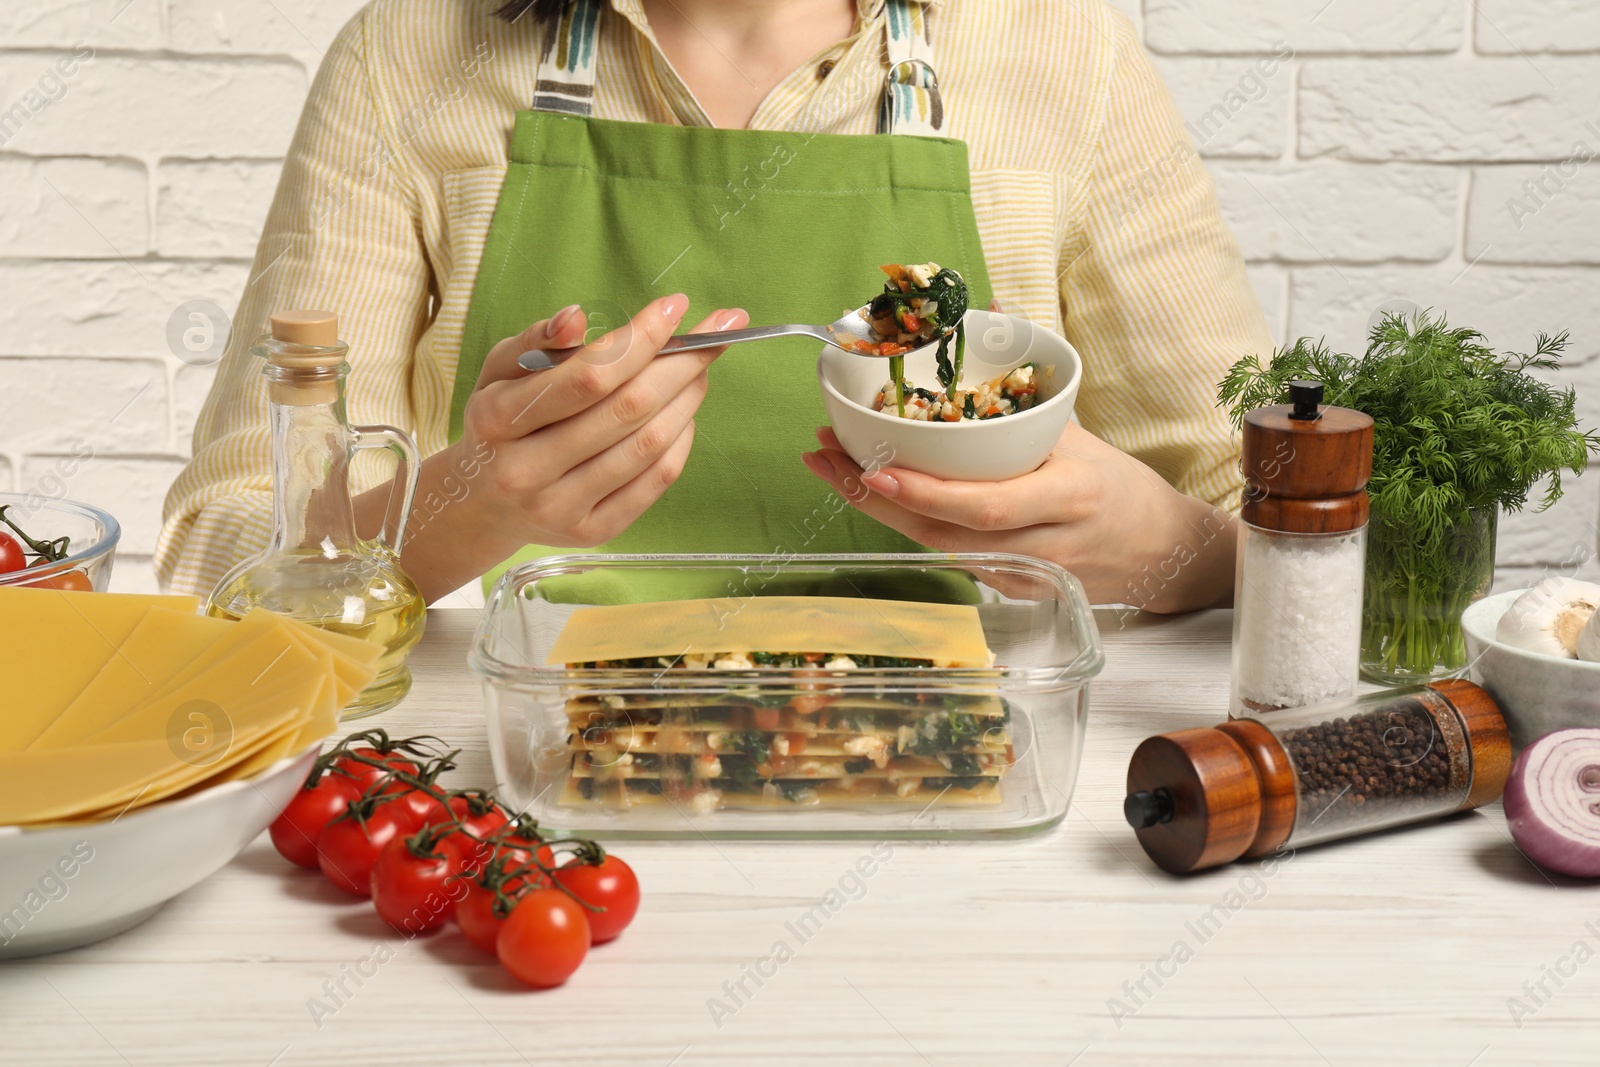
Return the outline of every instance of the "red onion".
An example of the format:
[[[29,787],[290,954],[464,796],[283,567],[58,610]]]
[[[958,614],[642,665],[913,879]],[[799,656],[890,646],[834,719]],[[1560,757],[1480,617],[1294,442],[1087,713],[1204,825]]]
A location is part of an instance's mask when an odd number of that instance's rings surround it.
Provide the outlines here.
[[[1548,869],[1579,877],[1600,877],[1600,728],[1571,728],[1552,731],[1526,747],[1514,762],[1504,794],[1504,810],[1513,840],[1531,860]]]

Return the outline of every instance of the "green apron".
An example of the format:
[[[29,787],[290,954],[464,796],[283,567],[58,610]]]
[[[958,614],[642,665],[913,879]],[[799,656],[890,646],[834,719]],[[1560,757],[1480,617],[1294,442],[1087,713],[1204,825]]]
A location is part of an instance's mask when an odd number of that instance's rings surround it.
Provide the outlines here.
[[[933,261],[962,271],[976,308],[992,296],[970,196],[966,146],[957,140],[906,134],[938,127],[944,114],[928,57],[927,27],[920,4],[890,0],[884,22],[890,67],[881,126],[896,135],[860,136],[620,122],[589,117],[601,0],[580,0],[542,28],[543,53],[534,108],[516,115],[506,176],[489,232],[466,321],[451,410],[450,439],[460,437],[463,410],[490,347],[568,304],[582,304],[595,326],[615,327],[654,298],[679,290],[691,299],[690,324],[718,307],[744,307],[753,324],[830,321],[882,288],[881,263]],[[590,551],[617,553],[811,553],[920,551],[914,542],[842,503],[830,487],[804,468],[799,453],[815,447],[814,428],[827,422],[815,378],[818,341],[786,337],[732,348],[709,369],[710,389],[697,415],[693,451],[679,480],[618,539]],[[501,568],[536,556],[584,551],[561,546],[530,546]]]

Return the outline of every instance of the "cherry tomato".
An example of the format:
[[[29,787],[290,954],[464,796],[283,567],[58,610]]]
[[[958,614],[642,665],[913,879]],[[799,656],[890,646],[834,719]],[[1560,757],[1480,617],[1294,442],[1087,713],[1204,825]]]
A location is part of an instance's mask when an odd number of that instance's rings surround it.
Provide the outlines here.
[[[494,894],[483,886],[481,879],[484,869],[492,864],[500,873],[531,866],[535,857],[546,867],[554,867],[554,852],[547,846],[540,844],[535,852],[534,842],[519,836],[509,836],[496,842],[475,841],[462,835],[454,835],[464,854],[464,872],[469,877],[467,894],[458,901],[456,918],[469,939],[485,951],[494,953],[496,936],[505,919],[493,914]],[[526,873],[503,882],[502,891],[513,899],[530,888],[549,888],[549,877],[535,868]]]
[[[25,569],[26,564],[24,551],[21,543],[9,534],[0,531],[0,573],[6,573]]]
[[[478,813],[473,813],[469,800],[464,797],[454,797],[448,802],[452,817],[461,824],[462,830],[452,835],[452,839],[463,854],[468,872],[475,873],[495,855],[494,847],[487,839],[508,824],[510,818],[497,803]],[[519,850],[522,857],[516,862],[525,864],[532,857],[528,852]]]
[[[406,838],[397,835],[383,846],[371,868],[370,893],[378,914],[399,932],[414,935],[442,926],[455,912],[456,902],[453,896],[461,892],[450,879],[461,871],[462,857],[457,845],[447,837],[433,844],[434,856],[417,856]]]
[[[344,757],[334,762],[335,769],[345,772],[348,779],[356,782],[363,791],[387,773],[385,769]],[[398,753],[383,754],[369,746],[352,750],[352,754],[380,761],[397,771],[414,775],[418,772],[418,765]]]
[[[631,868],[616,856],[608,854],[598,866],[575,861],[556,870],[554,878],[586,903],[605,910],[585,912],[594,945],[612,940],[628,926],[637,912],[640,900],[639,882]]]
[[[331,882],[353,895],[365,897],[370,895],[370,879],[373,866],[380,852],[392,840],[415,831],[410,812],[402,804],[383,803],[362,823],[355,819],[339,819],[328,823],[319,836],[317,848],[320,868]]]
[[[449,821],[450,817],[449,809],[437,798],[425,791],[416,789],[402,783],[396,782],[391,784],[390,791],[397,797],[395,802],[407,807],[417,830],[425,826]]]
[[[463,857],[463,870],[471,878],[478,879],[486,867],[495,862],[502,872],[533,865],[535,854],[530,843],[515,839],[519,844],[494,843],[475,840],[457,833],[453,838]],[[554,867],[554,854],[548,847],[542,846],[537,850],[538,860],[547,867]],[[547,884],[547,876],[541,872],[533,870],[526,876],[529,884]]]
[[[478,813],[474,813],[472,800],[464,796],[454,796],[449,801],[449,807],[452,814],[467,832],[479,838],[486,838],[509,823],[509,816],[500,805],[492,802]]]
[[[494,914],[495,893],[475,881],[468,881],[466,894],[457,902],[455,916],[458,924],[469,941],[482,951],[492,954],[496,953],[498,935],[506,920]],[[503,892],[513,900],[528,889],[526,879],[516,878],[504,883]]]
[[[315,869],[319,867],[317,844],[320,833],[333,818],[345,812],[349,802],[359,797],[358,791],[348,780],[332,775],[324,775],[314,787],[301,789],[289,802],[270,826],[269,832],[274,845],[283,857],[299,866]]]
[[[93,591],[93,585],[87,574],[80,570],[70,570],[64,572],[21,584],[32,588],[44,588],[71,591]]]
[[[496,945],[497,956],[506,970],[519,980],[536,988],[548,988],[562,984],[581,964],[589,949],[591,937],[585,910],[562,891],[555,889],[533,889],[521,897],[501,928]]]
[[[515,864],[529,864],[536,853],[539,862],[548,867],[555,867],[555,857],[553,851],[549,846],[537,843],[521,836],[511,835],[496,842],[502,854],[509,853],[515,857]]]

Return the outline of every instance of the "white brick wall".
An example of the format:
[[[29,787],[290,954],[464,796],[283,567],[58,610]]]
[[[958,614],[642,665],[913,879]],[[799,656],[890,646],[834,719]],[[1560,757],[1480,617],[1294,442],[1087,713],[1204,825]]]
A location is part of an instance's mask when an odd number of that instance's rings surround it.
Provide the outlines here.
[[[1526,347],[1537,330],[1573,332],[1573,357],[1560,379],[1576,385],[1586,420],[1600,424],[1600,157],[1600,100],[1600,5],[1590,0],[1111,0],[1135,21],[1196,134],[1278,339],[1321,334],[1345,350],[1358,348],[1374,308],[1396,298],[1440,308],[1506,347]],[[128,532],[115,584],[128,590],[152,587],[148,560],[164,489],[179,466],[211,373],[174,359],[165,340],[167,317],[185,300],[210,299],[230,311],[237,301],[286,143],[322,50],[359,0],[7,0],[0,8],[0,278],[0,488],[24,488],[82,442],[95,449],[69,491],[115,510]],[[1501,524],[1501,571],[1511,580],[1595,549],[1600,476],[1589,476],[1550,514],[1514,516]]]

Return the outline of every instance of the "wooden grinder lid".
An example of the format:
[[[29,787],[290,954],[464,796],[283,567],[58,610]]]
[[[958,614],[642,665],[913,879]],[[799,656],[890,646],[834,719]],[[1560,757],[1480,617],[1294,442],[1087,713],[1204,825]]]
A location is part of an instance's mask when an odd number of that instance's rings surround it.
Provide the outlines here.
[[[1263,813],[1263,798],[1258,774],[1246,750],[1230,735],[1214,728],[1200,728],[1147,738],[1134,752],[1129,765],[1124,813],[1146,852],[1162,869],[1179,874],[1229,863],[1245,854],[1257,837]]]
[[[1369,508],[1366,486],[1372,470],[1373,420],[1369,415],[1346,408],[1321,405],[1323,384],[1310,381],[1290,382],[1291,404],[1257,408],[1245,414],[1241,466],[1247,484],[1240,518],[1260,528],[1290,533],[1333,533],[1357,529],[1367,523]]]
[[[1298,798],[1295,774],[1289,756],[1275,735],[1259,721],[1247,718],[1222,723],[1216,729],[1228,735],[1242,747],[1252,760],[1262,794],[1261,817],[1256,836],[1244,854],[1245,859],[1272,853],[1284,845],[1292,833],[1298,810]]]

